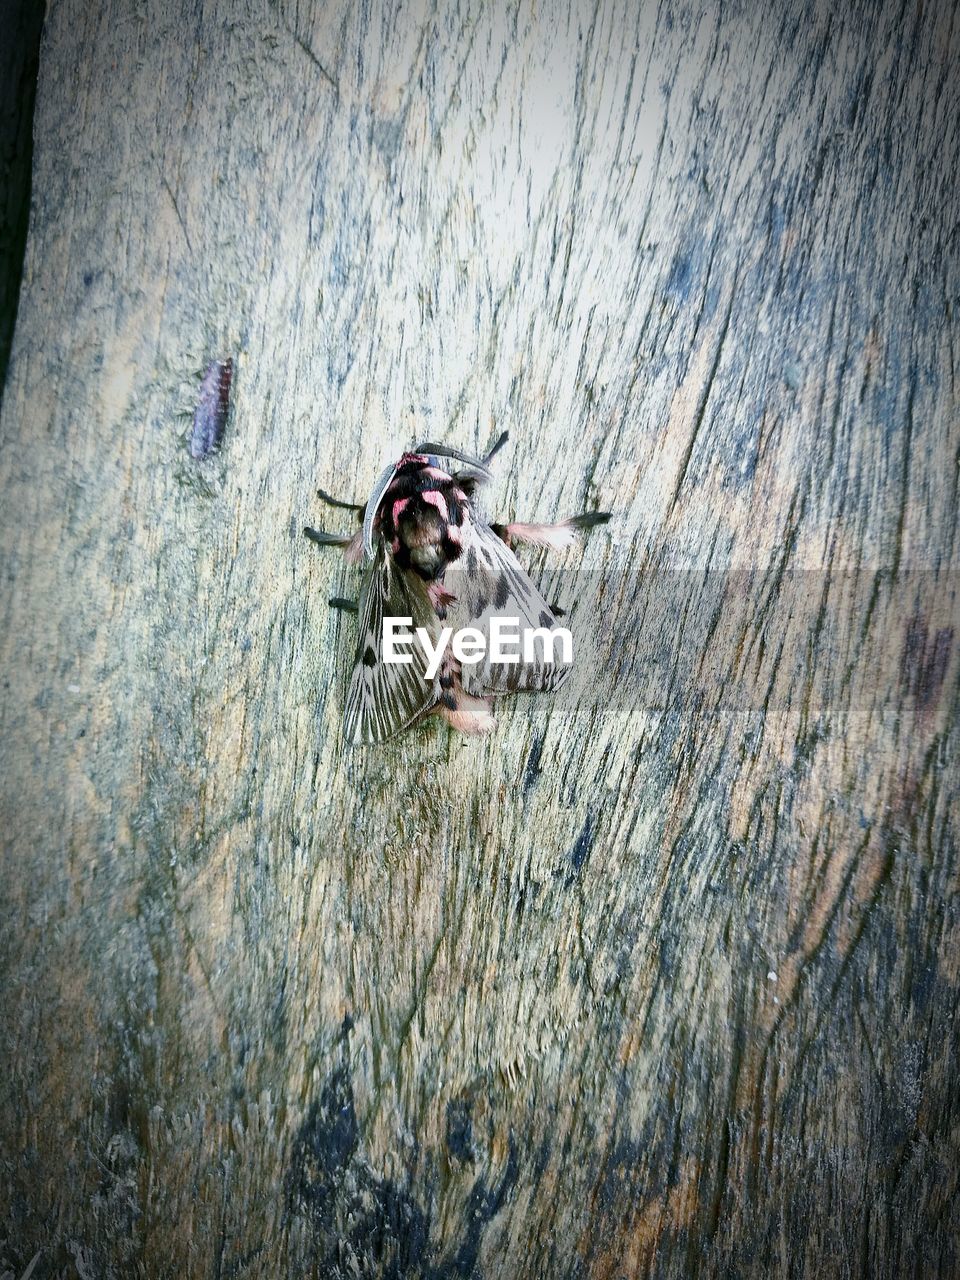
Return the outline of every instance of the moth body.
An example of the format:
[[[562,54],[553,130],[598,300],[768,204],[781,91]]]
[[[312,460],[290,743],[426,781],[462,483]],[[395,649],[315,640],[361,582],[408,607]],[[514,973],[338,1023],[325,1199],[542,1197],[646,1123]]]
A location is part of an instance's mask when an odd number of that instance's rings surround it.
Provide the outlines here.
[[[467,496],[451,477],[430,464],[427,455],[405,454],[398,463],[396,473],[384,495],[374,521],[374,528],[386,542],[399,568],[413,571],[426,582],[441,580],[447,565],[459,557],[462,549],[460,531],[468,506]]]
[[[482,461],[442,444],[422,444],[383,471],[365,506],[341,502],[320,491],[320,496],[333,506],[352,508],[363,525],[354,536],[304,530],[315,543],[340,546],[349,562],[369,561],[358,607],[360,634],[344,715],[344,734],[350,743],[379,743],[430,714],[439,714],[453,729],[466,734],[488,733],[493,727],[492,698],[501,694],[556,689],[566,676],[567,666],[555,664],[546,647],[507,664],[491,662],[488,647],[467,665],[446,647],[435,671],[429,666],[423,647],[414,646],[408,660],[388,662],[383,648],[384,619],[409,619],[437,656],[451,634],[467,629],[488,639],[494,617],[512,618],[549,639],[562,611],[554,611],[528,577],[510,547],[522,543],[562,549],[575,540],[578,532],[609,519],[608,513],[590,513],[556,524],[487,524],[475,506],[475,488],[490,478],[489,461],[507,439],[505,433]]]

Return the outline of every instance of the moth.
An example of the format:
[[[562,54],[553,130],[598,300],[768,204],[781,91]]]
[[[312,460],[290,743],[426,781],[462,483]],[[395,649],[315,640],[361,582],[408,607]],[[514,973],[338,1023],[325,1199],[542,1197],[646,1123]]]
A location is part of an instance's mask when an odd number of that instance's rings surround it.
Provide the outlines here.
[[[230,394],[233,372],[232,357],[225,360],[214,360],[207,366],[201,382],[188,446],[191,457],[198,460],[206,457],[221,446],[229,410]]]
[[[365,504],[344,502],[319,489],[318,496],[330,506],[354,512],[359,525],[354,533],[336,534],[305,527],[304,534],[318,545],[341,548],[348,563],[368,566],[358,603],[334,597],[330,605],[359,613],[358,645],[344,712],[344,736],[350,744],[382,743],[430,714],[438,714],[454,729],[465,734],[487,733],[493,728],[492,701],[495,696],[558,688],[569,668],[549,660],[544,646],[507,664],[484,657],[467,665],[446,648],[434,671],[425,649],[413,644],[410,659],[402,664],[384,660],[384,619],[408,619],[434,642],[436,659],[445,629],[455,634],[467,626],[489,636],[493,617],[518,619],[520,628],[554,629],[563,611],[548,604],[511,549],[522,544],[561,550],[573,544],[580,532],[610,520],[609,512],[584,513],[556,523],[487,523],[478,504],[477,490],[492,478],[490,463],[509,437],[504,432],[482,460],[443,444],[423,442],[384,469]]]

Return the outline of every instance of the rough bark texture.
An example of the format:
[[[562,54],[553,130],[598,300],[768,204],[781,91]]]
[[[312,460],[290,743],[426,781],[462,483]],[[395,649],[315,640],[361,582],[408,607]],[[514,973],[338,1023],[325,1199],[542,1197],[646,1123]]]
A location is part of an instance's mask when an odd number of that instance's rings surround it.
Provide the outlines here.
[[[33,201],[21,305],[2,418],[2,1006],[0,1275],[107,1277],[452,1277],[947,1276],[958,1274],[960,902],[957,843],[958,85],[959,21],[948,4],[570,4],[127,3],[57,0],[46,17],[36,114]],[[500,708],[495,737],[467,742],[434,725],[379,751],[345,753],[338,732],[354,627],[325,604],[353,587],[349,571],[299,538],[319,485],[362,498],[386,458],[421,434],[477,448],[505,425],[513,435],[494,506],[521,519],[604,505],[618,518],[588,542],[597,683],[571,700],[531,699]],[[232,404],[222,451],[196,462],[184,447],[201,371],[233,356]]]

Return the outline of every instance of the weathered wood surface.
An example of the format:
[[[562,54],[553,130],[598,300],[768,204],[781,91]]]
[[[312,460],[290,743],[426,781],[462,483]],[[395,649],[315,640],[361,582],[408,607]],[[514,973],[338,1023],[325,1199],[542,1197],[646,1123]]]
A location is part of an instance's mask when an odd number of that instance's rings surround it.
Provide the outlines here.
[[[957,497],[958,23],[950,5],[547,5],[133,4],[60,0],[47,12],[37,101],[33,203],[22,298],[2,417],[2,1010],[0,1274],[82,1276],[324,1277],[947,1276],[960,1273],[958,1225]],[[379,752],[345,754],[337,734],[354,625],[325,607],[351,580],[297,536],[319,484],[361,497],[390,453],[423,433],[477,448],[505,425],[513,435],[496,509],[548,516],[599,503],[619,517],[589,541],[584,560],[602,586],[595,691],[503,706],[494,738],[467,742],[433,726]],[[202,367],[234,356],[234,403],[221,456],[198,465],[183,444]]]

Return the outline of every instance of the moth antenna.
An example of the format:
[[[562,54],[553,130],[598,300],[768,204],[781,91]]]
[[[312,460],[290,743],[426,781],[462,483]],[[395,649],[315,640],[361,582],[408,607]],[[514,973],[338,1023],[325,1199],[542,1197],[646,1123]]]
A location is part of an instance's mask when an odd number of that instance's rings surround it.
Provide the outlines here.
[[[347,534],[333,534],[306,526],[303,530],[305,536],[319,546],[332,546],[343,550],[345,557],[349,563],[357,563],[362,553],[362,530],[353,535]]]
[[[509,431],[504,431],[491,448],[483,460],[483,465],[488,466],[493,457],[499,452],[508,441],[509,435]]]
[[[374,523],[380,502],[392,481],[397,470],[397,463],[391,463],[380,475],[364,508],[361,553],[366,555],[368,559],[372,559],[374,553],[373,530]]]
[[[431,465],[439,465],[446,459],[460,463],[459,467],[451,471],[453,478],[459,483],[472,480],[478,483],[484,483],[492,479],[492,474],[487,467],[485,462],[450,446],[435,442],[426,441],[416,444],[414,452],[428,456]]]
[[[349,510],[355,512],[361,512],[364,508],[364,504],[357,504],[344,501],[335,498],[324,490],[319,487],[316,492],[319,498],[329,505],[340,509]]]
[[[460,468],[453,473],[453,478],[461,487],[464,483],[481,484],[485,483],[491,479],[490,473],[486,470],[485,466],[475,466],[471,464]]]

